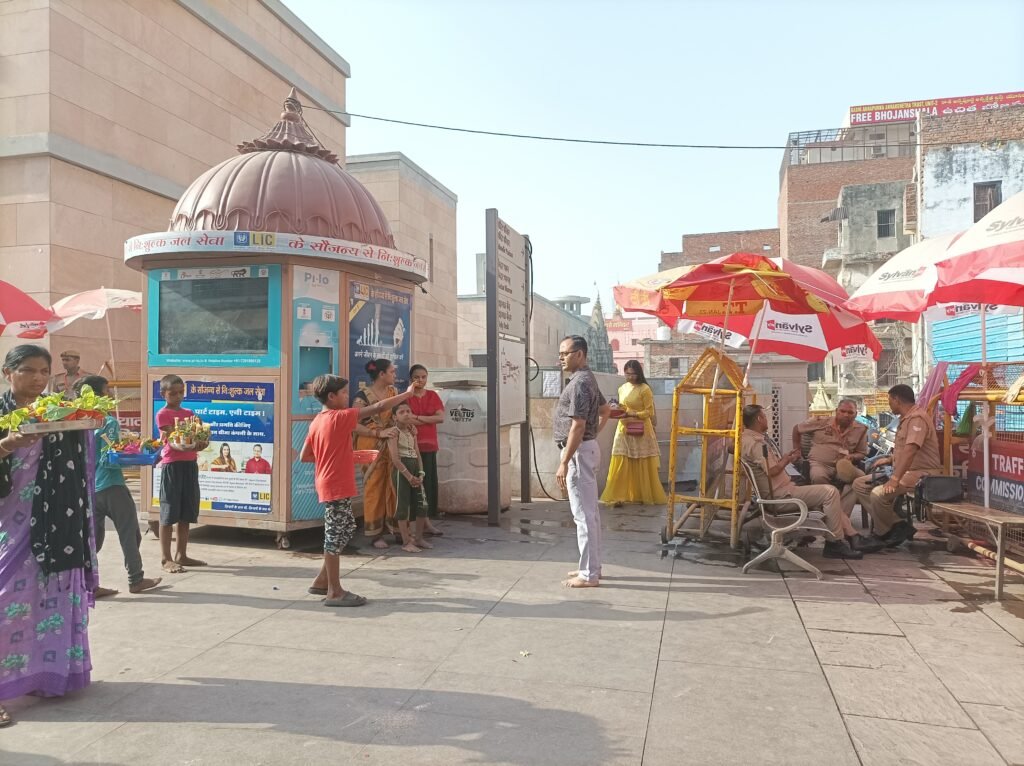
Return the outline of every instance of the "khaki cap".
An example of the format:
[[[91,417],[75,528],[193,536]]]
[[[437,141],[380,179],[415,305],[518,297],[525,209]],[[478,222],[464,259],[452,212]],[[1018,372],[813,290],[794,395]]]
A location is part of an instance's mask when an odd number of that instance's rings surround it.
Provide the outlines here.
[[[69,358],[81,359],[81,354],[77,350],[70,349],[60,352],[60,359]]]

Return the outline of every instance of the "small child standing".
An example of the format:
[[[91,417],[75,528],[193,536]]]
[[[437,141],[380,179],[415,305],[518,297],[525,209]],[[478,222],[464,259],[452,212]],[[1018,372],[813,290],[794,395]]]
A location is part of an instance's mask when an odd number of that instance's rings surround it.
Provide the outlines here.
[[[394,407],[394,414],[397,425],[397,434],[387,440],[393,467],[392,480],[396,489],[397,498],[396,517],[403,543],[402,550],[413,554],[434,546],[425,541],[426,514],[423,507],[423,465],[417,442],[417,429],[412,423],[415,416],[408,402],[404,402]]]
[[[150,579],[145,577],[139,546],[142,540],[135,502],[128,488],[121,468],[110,463],[108,445],[119,440],[121,435],[119,422],[114,416],[106,415],[103,426],[97,433],[97,459],[95,477],[94,533],[97,553],[102,549],[105,537],[105,519],[110,518],[118,535],[128,576],[129,591],[134,594],[154,588],[160,584],[161,578]],[[83,386],[89,385],[97,396],[108,396],[108,379],[97,375],[88,375],[75,382],[75,392],[80,395]],[[97,598],[117,594],[117,590],[98,586],[94,592]]]
[[[209,445],[203,441],[197,441],[190,445],[176,444],[169,439],[178,421],[194,417],[193,412],[180,406],[185,394],[184,381],[177,375],[169,374],[160,380],[160,392],[166,404],[156,415],[156,423],[164,442],[161,459],[160,508],[160,525],[161,561],[163,570],[169,573],[183,573],[185,566],[205,566],[206,562],[187,557],[189,525],[198,521],[200,501],[197,454]],[[172,558],[171,543],[176,529],[177,540],[176,553]]]
[[[324,408],[312,420],[300,457],[301,461],[315,463],[314,482],[320,502],[324,503],[324,558],[321,570],[308,590],[311,594],[327,596],[323,604],[328,607],[356,607],[366,604],[366,598],[343,589],[340,580],[340,554],[353,537],[357,525],[351,509],[351,498],[356,495],[355,467],[351,434],[376,435],[374,431],[358,423],[359,419],[372,416],[404,401],[412,394],[412,390],[356,409],[349,407],[348,381],[340,376],[325,374],[317,377],[312,384],[314,395]],[[394,428],[380,431],[379,437],[388,438],[398,433]]]

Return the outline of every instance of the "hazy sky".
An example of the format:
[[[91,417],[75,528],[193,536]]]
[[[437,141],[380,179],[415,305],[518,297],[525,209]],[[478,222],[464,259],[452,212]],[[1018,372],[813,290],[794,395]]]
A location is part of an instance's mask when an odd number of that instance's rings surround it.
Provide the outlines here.
[[[784,145],[788,132],[841,126],[850,105],[1024,90],[1024,2],[1017,0],[841,2],[524,0],[498,2],[446,0],[285,0],[286,4],[352,65],[346,108],[355,113],[485,130],[618,140],[678,143]],[[681,234],[776,226],[780,150],[693,150],[585,146],[456,134],[352,118],[347,150],[351,154],[400,150],[458,195],[459,290],[474,291],[474,254],[484,250],[484,209],[494,206],[512,227],[531,236],[534,247],[536,290],[543,295],[595,294],[595,281],[610,312],[611,285],[656,271],[661,251],[679,250]]]

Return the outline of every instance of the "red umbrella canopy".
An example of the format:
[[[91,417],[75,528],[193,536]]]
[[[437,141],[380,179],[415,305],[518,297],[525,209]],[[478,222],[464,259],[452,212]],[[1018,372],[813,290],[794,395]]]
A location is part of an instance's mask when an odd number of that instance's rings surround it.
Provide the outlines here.
[[[773,311],[785,314],[829,313],[849,299],[847,293],[831,276],[817,269],[801,266],[786,260],[747,253],[734,253],[703,264],[676,268],[645,277],[614,288],[616,303],[624,310],[640,311],[657,316],[672,327],[681,318],[694,319],[756,315],[767,302]]]
[[[832,277],[820,270],[799,265],[787,260],[748,253],[734,253],[694,267],[686,274],[661,290],[665,299],[675,303],[686,304],[682,314],[687,317],[749,315],[758,313],[767,301],[773,311],[788,314],[826,313],[848,300],[848,294]]]
[[[32,339],[42,338],[46,333],[46,323],[53,318],[53,313],[19,288],[7,282],[0,281],[0,335]]]

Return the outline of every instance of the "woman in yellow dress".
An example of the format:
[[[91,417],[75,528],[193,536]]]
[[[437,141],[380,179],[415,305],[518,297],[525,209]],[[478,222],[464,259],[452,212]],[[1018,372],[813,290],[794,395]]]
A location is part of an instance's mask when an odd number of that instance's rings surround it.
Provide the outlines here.
[[[389,408],[369,418],[361,419],[360,423],[374,431],[374,436],[355,435],[355,450],[378,450],[378,456],[374,462],[364,468],[363,505],[364,534],[372,539],[374,548],[383,549],[389,547],[384,534],[397,531],[395,516],[397,505],[397,495],[395,487],[391,480],[392,464],[387,444],[387,436],[393,432],[393,413]],[[353,398],[352,405],[357,409],[397,395],[395,385],[397,369],[393,363],[386,359],[376,359],[366,364],[365,369],[371,381],[370,386],[362,389]]]
[[[665,504],[667,500],[659,475],[660,451],[654,427],[654,395],[645,378],[641,364],[635,360],[630,360],[623,366],[627,382],[618,389],[619,407],[626,415],[619,420],[614,439],[608,478],[601,502],[618,506],[628,503],[638,503],[648,505]],[[640,426],[635,424],[642,424],[642,432],[630,433],[630,429],[640,432]]]

